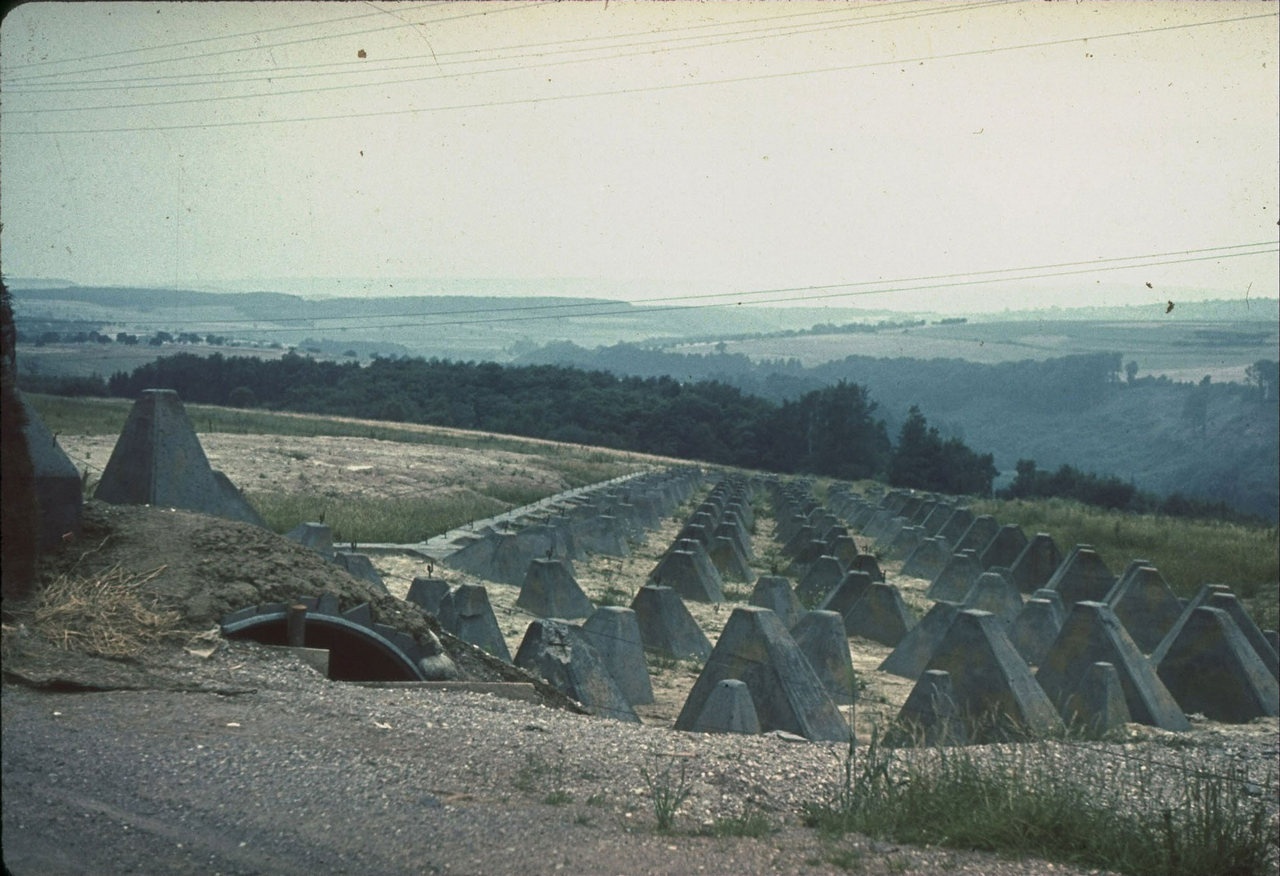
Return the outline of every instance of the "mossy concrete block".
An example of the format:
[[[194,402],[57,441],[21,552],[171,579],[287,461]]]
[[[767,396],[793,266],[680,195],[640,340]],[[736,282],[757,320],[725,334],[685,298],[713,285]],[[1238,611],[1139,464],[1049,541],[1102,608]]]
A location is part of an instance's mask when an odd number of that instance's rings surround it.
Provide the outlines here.
[[[1063,729],[1062,720],[1049,698],[1037,683],[1029,668],[1009,642],[1003,627],[992,613],[969,609],[959,611],[925,668],[949,673],[957,706],[962,717],[967,738],[975,744],[1059,735]]]
[[[988,571],[978,577],[963,601],[963,607],[988,611],[997,616],[1006,627],[1010,626],[1023,608],[1023,601],[1020,593],[1008,578],[998,572]]]
[[[1118,672],[1128,708],[1134,721],[1172,731],[1186,731],[1190,726],[1182,710],[1109,606],[1104,603],[1085,600],[1074,604],[1069,611],[1059,635],[1039,665],[1035,678],[1049,697],[1060,709],[1065,710],[1066,702],[1093,663],[1105,662],[1112,664]]]
[[[971,551],[952,553],[945,565],[932,582],[926,593],[927,598],[941,601],[962,602],[965,598],[982,571],[975,552]]]
[[[651,680],[645,660],[643,644],[635,612],[631,609],[618,606],[601,606],[594,611],[581,627],[581,634],[596,650],[628,702],[634,706],[655,702]]]
[[[1023,593],[1030,593],[1046,585],[1062,562],[1063,556],[1056,543],[1048,533],[1038,533],[1033,536],[1010,566],[1012,581]]]
[[[1080,601],[1103,602],[1115,584],[1116,579],[1099,555],[1088,545],[1077,545],[1063,562],[1045,586],[1059,592],[1067,608]]]
[[[690,728],[692,732],[713,733],[736,733],[755,735],[761,733],[761,725],[749,690],[745,682],[737,679],[724,679],[716,684],[697,718]]]
[[[1182,611],[1182,606],[1161,574],[1152,565],[1140,565],[1127,571],[1108,595],[1106,601],[1144,654],[1153,652],[1177,621]]]
[[[1006,524],[1000,528],[985,547],[979,551],[979,564],[985,569],[996,567],[1011,567],[1029,542],[1021,528],[1015,524]]]
[[[939,643],[944,639],[947,632],[961,609],[957,603],[939,601],[930,607],[922,619],[904,635],[895,648],[878,667],[879,671],[914,680],[920,678]]]
[[[748,604],[772,610],[789,630],[806,612],[791,586],[789,579],[782,576],[764,575],[758,578]]]
[[[630,723],[642,723],[597,653],[586,638],[564,621],[556,619],[539,619],[531,622],[516,654],[515,664],[542,678],[566,695],[578,701],[593,714]]]
[[[1095,662],[1086,671],[1073,694],[1067,698],[1064,719],[1068,727],[1090,738],[1096,739],[1131,721],[1130,715],[1116,668],[1108,662]]]
[[[916,619],[903,600],[900,590],[896,586],[874,581],[862,596],[844,615],[846,632],[851,636],[861,636],[891,647],[896,646],[911,628],[915,625]]]
[[[815,559],[797,585],[796,593],[802,604],[809,606],[820,604],[831,591],[835,589],[845,575],[846,570],[837,558],[829,555],[821,555]]]
[[[801,618],[790,631],[793,638],[827,692],[837,704],[848,704],[854,702],[856,691],[856,683],[849,645],[841,615],[831,611],[810,611]]]
[[[946,540],[938,537],[929,537],[920,542],[903,563],[902,575],[933,581],[941,572],[951,557],[952,552]]]
[[[441,626],[461,639],[508,663],[513,661],[497,621],[485,586],[473,583],[463,583],[450,590],[441,598],[438,616]]]
[[[538,558],[530,562],[516,602],[517,606],[538,617],[573,619],[588,617],[595,608],[574,578],[565,562],[557,559]]]
[[[838,583],[817,606],[818,610],[837,612],[843,619],[858,600],[862,597],[873,582],[872,577],[865,572],[851,571],[845,574]]]
[[[1228,723],[1244,723],[1263,716],[1276,716],[1280,707],[1280,686],[1249,643],[1227,610],[1206,605],[1194,609],[1157,667],[1158,674],[1183,709],[1190,713],[1200,713],[1211,719]]]
[[[1032,598],[1027,602],[1009,627],[1008,634],[1011,644],[1029,665],[1038,666],[1050,649],[1061,630],[1064,618],[1060,603],[1042,598]]]
[[[635,612],[645,650],[680,659],[690,658],[704,660],[711,654],[712,645],[675,591],[666,586],[644,585],[638,592],[631,605]]]
[[[815,741],[847,741],[851,730],[807,660],[779,619],[769,610],[753,606],[734,609],[676,721],[675,730],[691,730],[715,687],[726,678],[744,681],[751,694],[762,731],[782,730]]]
[[[886,736],[885,743],[898,747],[915,746],[951,746],[968,744],[969,738],[966,720],[961,710],[949,672],[941,670],[928,670],[921,674]]]

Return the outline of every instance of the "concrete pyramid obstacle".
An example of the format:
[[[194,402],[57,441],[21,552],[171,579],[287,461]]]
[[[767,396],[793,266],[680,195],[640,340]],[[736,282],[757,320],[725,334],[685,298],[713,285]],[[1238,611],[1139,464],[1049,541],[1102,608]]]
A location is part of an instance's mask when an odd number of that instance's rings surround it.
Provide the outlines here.
[[[1086,671],[1075,691],[1067,700],[1064,712],[1064,718],[1068,726],[1081,732],[1088,738],[1100,738],[1110,731],[1130,722],[1131,718],[1117,671],[1111,663],[1095,662]]]
[[[1245,638],[1263,663],[1269,670],[1273,677],[1280,677],[1280,670],[1275,649],[1257,626],[1235,594],[1230,592],[1212,592],[1205,604],[1210,607],[1224,610],[1230,615]]]
[[[441,626],[461,639],[508,663],[513,661],[495,616],[485,586],[473,583],[464,583],[448,591],[441,600],[438,616]]]
[[[1181,604],[1157,569],[1144,563],[1129,570],[1116,584],[1105,600],[1144,654],[1152,652],[1173,627],[1182,612]]]
[[[741,607],[733,611],[675,723],[676,730],[691,730],[715,687],[726,678],[742,680],[750,692],[762,731],[780,730],[796,734],[813,741],[847,741],[851,730],[800,649],[777,617],[769,610],[757,607]]]
[[[25,421],[22,429],[31,462],[37,508],[39,545],[42,550],[49,550],[63,543],[64,536],[78,537],[82,531],[83,485],[79,472],[43,422],[38,413],[24,398],[18,398]]]
[[[843,619],[839,614],[829,611],[810,611],[801,618],[791,631],[793,638],[827,692],[837,704],[849,704],[855,701],[856,683],[848,641],[845,634]]]
[[[955,703],[962,721],[966,738],[980,744],[1059,734],[1064,726],[1052,703],[1008,640],[998,620],[989,613],[977,610],[961,610],[936,648],[925,670],[943,670],[950,675]]]
[[[963,601],[963,607],[988,611],[996,615],[1007,629],[1023,609],[1022,597],[1011,581],[1002,574],[989,570],[978,577]]]
[[[871,577],[865,572],[850,571],[841,579],[839,584],[816,606],[818,610],[835,612],[844,618],[856,602],[862,597],[873,582]]]
[[[96,490],[95,498],[111,504],[153,505],[188,510],[264,526],[263,520],[225,476],[218,478],[211,467],[177,393],[172,390],[145,390],[132,407]]]
[[[970,526],[955,542],[954,552],[961,552],[965,550],[972,550],[979,555],[996,535],[1001,525],[991,515],[982,515],[975,518]]]
[[[975,552],[968,551],[953,554],[925,593],[927,597],[934,600],[962,602],[982,571]]]
[[[334,547],[331,527],[325,524],[317,522],[305,522],[299,524],[284,535],[289,539],[313,550],[325,557],[331,559],[334,553]]]
[[[909,556],[926,536],[923,527],[911,525],[903,527],[889,543],[885,549],[885,553],[890,559],[901,560]]]
[[[697,718],[690,729],[694,732],[713,733],[739,733],[753,735],[761,733],[760,722],[749,690],[745,682],[737,679],[723,679],[716,684]]]
[[[1000,528],[987,545],[979,553],[979,563],[985,570],[994,567],[1011,567],[1029,543],[1021,528],[1015,524],[1006,524]]]
[[[637,593],[631,606],[635,613],[645,650],[680,659],[691,658],[704,661],[710,654],[713,647],[675,591],[666,586],[644,585]]]
[[[950,544],[955,546],[977,518],[968,507],[961,507],[954,510],[937,534]]]
[[[1028,593],[1045,586],[1061,563],[1063,558],[1061,552],[1050,535],[1046,533],[1036,533],[1009,567],[1014,584],[1023,592]]]
[[[516,601],[517,606],[539,617],[568,619],[588,617],[594,609],[592,604],[562,560],[541,558],[531,561]]]
[[[1244,723],[1263,716],[1276,716],[1280,707],[1280,686],[1254,650],[1227,610],[1206,605],[1194,609],[1157,667],[1158,675],[1181,707],[1189,713],[1200,713],[1211,719],[1228,723]]]
[[[824,555],[818,557],[812,564],[796,586],[796,594],[803,605],[810,606],[820,604],[826,597],[843,579],[846,570],[834,556]]]
[[[855,571],[867,573],[873,581],[886,581],[885,576],[874,554],[860,553],[847,568],[848,571]]]
[[[759,577],[748,601],[750,605],[771,609],[789,630],[803,616],[805,610],[792,588],[789,579],[782,576],[766,575]]]
[[[1097,662],[1111,663],[1118,673],[1129,711],[1134,721],[1172,731],[1186,731],[1190,725],[1177,703],[1110,608],[1104,603],[1085,600],[1074,604],[1069,611],[1059,635],[1039,665],[1035,678],[1053,703],[1065,712],[1067,699],[1074,693],[1091,665]]]
[[[910,679],[919,679],[938,645],[943,639],[962,608],[958,604],[939,600],[932,606],[920,621],[905,634],[894,649],[878,667],[879,671]]]
[[[1058,591],[1068,609],[1073,604],[1080,601],[1102,602],[1116,583],[1116,577],[1112,574],[1098,554],[1088,545],[1076,545],[1045,586]]]
[[[922,673],[886,736],[886,743],[899,747],[912,745],[927,746],[965,745],[969,742],[965,719],[959,706],[949,672],[942,670],[929,670]]]
[[[1225,585],[1206,583],[1196,593],[1192,598],[1183,605],[1183,609],[1177,621],[1150,655],[1150,659],[1153,665],[1159,665],[1172,642],[1176,639],[1182,627],[1195,609],[1207,603],[1210,597],[1216,593],[1231,593],[1230,588]]]
[[[352,577],[372,584],[386,592],[386,586],[381,576],[373,565],[371,559],[365,554],[349,551],[335,551],[332,561],[349,573]]]
[[[413,578],[406,600],[417,605],[424,611],[438,618],[443,597],[449,592],[450,587],[447,581],[438,578],[423,576]]]
[[[516,654],[515,664],[542,678],[566,695],[578,701],[593,714],[632,723],[642,723],[595,650],[579,632],[561,620],[539,619],[531,622]]]
[[[645,660],[643,644],[635,612],[631,609],[618,606],[600,606],[582,625],[581,634],[596,650],[626,699],[633,706],[655,702],[651,681]]]
[[[881,582],[873,582],[862,596],[844,615],[846,632],[851,636],[861,636],[891,647],[897,645],[905,635],[915,624],[915,617],[907,607],[898,587]]]
[[[719,603],[724,601],[723,581],[700,544],[691,540],[680,540],[681,547],[667,552],[650,573],[648,580],[656,585],[672,587],[682,598],[702,602]]]
[[[938,537],[931,537],[922,541],[903,563],[902,574],[911,577],[919,578],[931,581],[939,575],[951,557],[952,552],[946,541]]]
[[[847,534],[841,534],[827,542],[826,554],[835,557],[846,570],[858,555],[859,551],[856,542],[853,537]]]
[[[1008,634],[1011,644],[1029,665],[1038,667],[1061,631],[1064,618],[1059,602],[1037,597],[1029,600],[1009,627]]]
[[[745,556],[734,539],[721,535],[714,537],[710,546],[707,550],[707,555],[723,580],[751,583],[755,580],[755,574]]]

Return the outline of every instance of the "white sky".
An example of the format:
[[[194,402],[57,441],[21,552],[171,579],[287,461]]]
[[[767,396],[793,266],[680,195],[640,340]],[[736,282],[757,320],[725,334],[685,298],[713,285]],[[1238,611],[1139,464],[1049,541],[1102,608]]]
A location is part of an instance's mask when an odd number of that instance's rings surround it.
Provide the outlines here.
[[[1280,135],[1276,4],[1248,2],[727,2],[611,3],[30,3],[9,13],[0,32],[0,254],[6,276],[64,278],[83,284],[269,287],[285,291],[401,293],[417,278],[586,279],[572,290],[633,297],[737,293],[744,302],[788,299],[872,307],[979,309],[1046,304],[1135,304],[1175,297],[1276,297]],[[1077,274],[1042,281],[834,298],[841,289],[752,296],[756,290],[862,283],[861,291],[909,288],[908,278],[1002,270],[1146,256],[1142,269]],[[370,278],[364,285],[307,282],[325,277]],[[1157,265],[1192,249],[1199,261]]]

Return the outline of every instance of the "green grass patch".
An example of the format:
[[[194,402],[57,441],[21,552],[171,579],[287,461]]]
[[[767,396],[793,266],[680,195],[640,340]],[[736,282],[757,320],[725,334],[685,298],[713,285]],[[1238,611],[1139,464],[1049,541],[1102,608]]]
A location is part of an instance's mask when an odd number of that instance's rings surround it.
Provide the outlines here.
[[[1262,782],[1243,765],[1215,773],[1193,767],[1188,760],[1176,765],[1146,759],[1108,756],[1106,748],[1093,747],[1082,757],[1066,745],[932,749],[902,760],[880,746],[874,735],[863,753],[850,746],[836,794],[830,801],[806,808],[806,823],[830,836],[853,832],[904,843],[938,845],[1041,858],[1142,876],[1207,876],[1211,874],[1249,875],[1266,873],[1275,840],[1263,800],[1277,792],[1274,766]]]
[[[1227,584],[1246,604],[1261,629],[1277,628],[1277,584],[1280,580],[1280,531],[1272,527],[1101,510],[1068,500],[982,500],[971,503],[975,514],[990,514],[1003,523],[1016,523],[1029,535],[1047,531],[1064,552],[1077,544],[1091,544],[1114,574],[1120,574],[1134,558],[1144,558],[1155,565],[1177,595],[1189,598],[1205,583]]]
[[[311,494],[249,493],[245,496],[274,532],[284,533],[301,523],[322,521],[331,527],[335,543],[367,542],[415,543],[464,525],[472,521],[492,516],[508,509],[509,505],[499,500],[472,492],[462,491],[415,498],[335,498]]]

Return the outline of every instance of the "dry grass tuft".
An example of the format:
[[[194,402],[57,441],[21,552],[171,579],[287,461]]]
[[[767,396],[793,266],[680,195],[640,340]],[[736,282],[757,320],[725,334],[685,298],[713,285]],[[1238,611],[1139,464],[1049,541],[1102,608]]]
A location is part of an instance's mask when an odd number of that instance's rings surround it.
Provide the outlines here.
[[[180,628],[181,616],[177,611],[159,609],[144,591],[144,586],[164,572],[165,566],[140,574],[127,572],[117,565],[104,573],[94,576],[61,575],[46,586],[34,599],[26,623],[32,631],[60,648],[108,658],[132,658],[159,640],[187,633]]]

